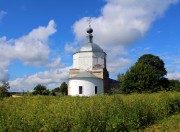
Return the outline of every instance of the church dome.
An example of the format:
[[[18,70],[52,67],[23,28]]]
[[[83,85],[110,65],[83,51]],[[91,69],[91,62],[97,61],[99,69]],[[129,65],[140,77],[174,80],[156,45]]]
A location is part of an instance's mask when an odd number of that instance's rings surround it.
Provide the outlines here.
[[[80,52],[88,52],[86,51],[93,52],[104,52],[102,48],[96,44],[94,43],[87,43],[81,47],[79,51]]]
[[[82,48],[81,46],[80,49],[75,53],[84,52],[100,52],[104,54],[106,54],[100,46],[94,43],[93,42],[93,34],[92,36],[93,30],[89,24],[89,27],[86,32],[88,33],[87,38],[87,44],[86,42],[83,46],[82,44]]]
[[[102,48],[96,44],[94,43],[93,42],[93,34],[92,36],[93,30],[89,24],[89,28],[87,30],[88,35],[87,38],[88,42],[81,47],[78,52],[104,52]]]

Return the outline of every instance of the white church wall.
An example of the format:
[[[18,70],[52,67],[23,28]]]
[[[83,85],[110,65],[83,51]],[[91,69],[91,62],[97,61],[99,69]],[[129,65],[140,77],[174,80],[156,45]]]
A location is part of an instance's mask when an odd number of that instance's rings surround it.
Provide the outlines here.
[[[86,70],[91,69],[92,65],[92,52],[79,52],[81,53],[77,53],[73,55],[73,68],[79,69],[83,69]]]
[[[73,55],[73,68],[75,69],[79,69],[79,53],[77,53]]]
[[[102,52],[94,52],[93,55],[93,64],[92,64],[95,69],[102,69],[106,66],[105,65],[106,54]]]
[[[75,96],[91,96],[95,95],[95,86],[97,86],[97,94],[104,93],[103,84],[103,80],[98,78],[79,78],[75,79],[71,79],[69,80],[68,95]],[[82,94],[79,94],[79,86],[82,86]]]
[[[105,53],[101,52],[80,52],[73,55],[73,68],[76,69],[92,70],[94,67],[97,68],[103,69],[105,67],[106,55]]]

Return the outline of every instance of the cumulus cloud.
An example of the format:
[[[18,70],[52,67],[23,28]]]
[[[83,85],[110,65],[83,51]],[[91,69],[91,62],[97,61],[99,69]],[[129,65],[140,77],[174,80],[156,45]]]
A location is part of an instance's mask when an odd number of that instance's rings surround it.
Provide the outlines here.
[[[92,17],[92,24],[91,24],[94,29],[94,40],[101,45],[105,46],[114,45],[124,45],[131,44],[135,41],[142,38],[146,32],[147,32],[151,25],[153,21],[162,16],[169,6],[170,5],[177,2],[179,0],[143,0],[145,1],[139,0],[108,0],[106,5],[102,8],[102,12],[100,16],[98,17]],[[74,32],[76,36],[77,40],[81,40],[85,38],[85,34],[84,32],[85,30],[88,26],[87,17],[85,17],[77,21],[74,25]]]
[[[10,81],[11,91],[28,91],[26,90],[32,91],[34,87],[38,84],[46,85],[49,89],[54,88],[60,85],[62,81],[67,81],[68,76],[69,72],[69,67],[63,68],[61,62],[61,57],[56,57],[50,58],[50,55],[51,51],[48,43],[49,39],[50,36],[56,32],[56,25],[55,23],[52,19],[48,24],[47,26],[39,26],[38,28],[34,29],[30,32],[28,34],[16,39],[13,39],[7,40],[6,36],[1,37],[0,40],[0,69],[1,75],[0,73],[0,78],[1,82],[3,80],[8,81],[9,77],[8,68],[12,61],[14,60],[18,60],[22,62],[25,66],[26,65],[38,67],[46,67],[50,69],[46,71],[37,73],[29,76],[27,76]]]
[[[56,57],[58,58],[54,58],[51,64],[50,62],[47,66],[47,67],[52,68],[57,68],[61,66],[60,61],[61,63],[61,57]]]
[[[6,12],[2,10],[0,12],[0,22],[3,18],[7,13],[8,12]]]
[[[1,72],[0,77],[0,81],[8,81],[9,77],[8,68],[9,65],[11,60],[9,58],[10,55],[9,52],[11,50],[11,46],[9,46],[9,45],[6,41],[6,37],[2,37],[1,39],[0,37],[0,74]]]
[[[56,31],[56,25],[54,21],[52,20],[51,20],[48,25],[47,27],[40,27],[36,29],[35,29],[29,33],[29,34],[22,37],[16,40],[15,41],[14,49],[15,49],[16,54],[16,58],[17,58],[22,61],[25,65],[32,65],[39,66],[47,64],[49,61],[49,56],[50,50],[48,44],[48,40],[49,36],[55,33]]]
[[[48,40],[50,36],[56,32],[56,25],[54,21],[55,20],[51,20],[45,28],[45,26],[41,26],[35,29],[34,29],[29,33],[17,39],[13,39],[7,40],[6,36],[1,37],[0,40],[0,57],[1,55],[0,62],[0,71],[3,71],[4,74],[1,74],[0,80],[3,80],[8,78],[8,67],[10,63],[14,60],[20,60],[24,65],[37,66],[35,67],[46,66],[53,66],[58,65],[58,64],[60,60],[59,59],[55,60],[56,61],[51,64],[49,64],[51,60],[50,60],[49,56],[50,52],[51,52],[48,44]]]
[[[71,43],[66,43],[65,46],[65,53],[73,53],[77,51],[78,50],[77,45],[78,47],[78,42],[75,42]]]
[[[23,91],[21,90],[28,91],[26,90],[32,91],[34,87],[38,84],[41,84],[47,86],[47,88],[51,89],[59,86],[63,81],[67,81],[67,80],[69,73],[69,68],[71,67],[66,67],[64,68],[60,68],[47,71],[37,73],[33,75],[27,76],[22,78],[18,78],[12,81],[10,81],[11,91]]]
[[[179,80],[180,82],[180,72],[174,72],[172,73],[168,73],[167,76],[169,79]]]
[[[9,75],[8,70],[0,67],[0,74],[1,72],[0,76],[0,80],[4,81],[8,81],[9,79]]]
[[[113,74],[117,74],[117,72],[126,68],[131,64],[131,61],[128,57],[127,59],[128,53],[128,52],[124,50],[124,48],[120,45],[116,45],[118,46],[113,46],[110,48],[106,50],[107,54],[107,67],[109,72]]]
[[[118,60],[114,61],[115,60],[109,60],[107,66],[109,67],[108,71],[113,74],[116,73],[117,73],[117,71],[123,70],[125,68],[129,65],[131,64],[131,60],[127,58],[119,57]],[[116,63],[119,62],[121,63]]]

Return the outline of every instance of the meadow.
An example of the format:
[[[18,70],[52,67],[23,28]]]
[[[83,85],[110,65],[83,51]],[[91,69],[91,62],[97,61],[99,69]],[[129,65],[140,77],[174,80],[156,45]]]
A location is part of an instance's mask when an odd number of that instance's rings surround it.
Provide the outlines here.
[[[152,124],[154,125],[148,127],[144,130],[142,131],[145,132],[179,132],[180,130],[180,112],[179,114],[175,114],[171,116],[170,116],[167,118],[165,118],[159,121],[155,124]]]
[[[27,132],[46,131],[50,132],[59,131],[70,131],[74,132],[79,131],[85,132],[86,131],[100,131],[104,132],[119,131],[133,131],[142,130],[148,126],[158,121],[176,113],[180,113],[180,92],[161,92],[150,94],[147,93],[143,94],[119,95],[102,95],[91,97],[72,97],[66,96],[62,97],[46,96],[27,96],[19,98],[5,98],[0,101],[0,132],[9,131],[14,132],[18,131]]]

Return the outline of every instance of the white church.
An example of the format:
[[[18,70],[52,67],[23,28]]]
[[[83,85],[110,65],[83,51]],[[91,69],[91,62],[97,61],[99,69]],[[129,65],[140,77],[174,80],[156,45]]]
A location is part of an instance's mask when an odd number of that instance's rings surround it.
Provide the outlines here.
[[[93,41],[93,37],[92,32],[93,34],[93,30],[90,25],[87,31],[88,35],[87,36],[87,43],[82,46],[77,52],[73,54],[73,67],[70,71],[69,76],[68,95],[75,96],[93,96],[97,94],[102,94],[106,92],[108,92],[108,90],[113,82],[118,82],[111,79],[109,79],[109,74],[106,68],[106,54],[101,47],[94,43]]]

